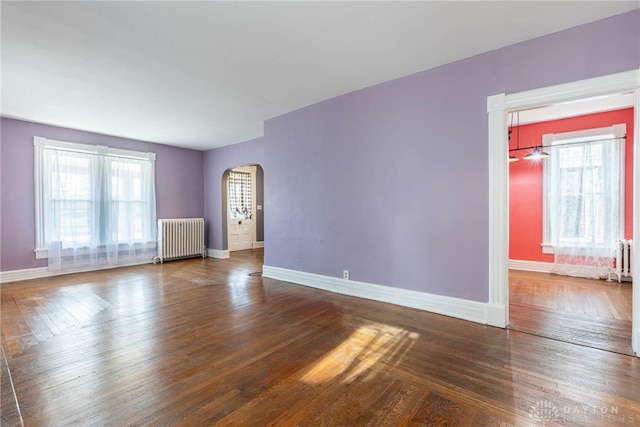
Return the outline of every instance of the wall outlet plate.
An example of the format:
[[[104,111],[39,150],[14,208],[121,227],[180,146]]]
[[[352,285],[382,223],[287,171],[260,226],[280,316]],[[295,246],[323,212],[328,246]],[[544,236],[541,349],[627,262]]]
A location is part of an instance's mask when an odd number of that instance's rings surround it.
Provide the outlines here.
[[[348,280],[349,280],[349,270],[343,270],[343,279]]]

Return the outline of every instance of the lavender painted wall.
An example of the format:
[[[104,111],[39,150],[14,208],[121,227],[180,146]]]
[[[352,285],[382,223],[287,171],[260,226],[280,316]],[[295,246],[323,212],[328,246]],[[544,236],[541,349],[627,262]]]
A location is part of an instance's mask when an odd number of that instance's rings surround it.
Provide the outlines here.
[[[204,153],[205,182],[204,189],[205,214],[208,230],[207,247],[220,250],[226,249],[223,245],[223,235],[222,178],[226,171],[235,167],[253,164],[264,166],[264,149],[263,138],[257,138],[252,140],[237,144],[210,150]],[[265,180],[268,181],[268,173],[265,169]]]
[[[0,271],[8,271],[41,266],[46,266],[46,260],[35,260],[34,251],[35,240],[34,217],[34,158],[33,136],[39,136],[52,139],[96,145],[105,145],[110,147],[156,153],[156,198],[158,218],[183,217],[204,217],[204,185],[203,152],[138,141],[5,118],[1,118],[0,131],[0,179],[1,197],[0,216],[1,220]]]
[[[488,300],[488,154],[487,96],[499,93],[510,93],[634,69],[640,66],[640,11],[635,11],[477,56],[352,93],[268,120],[265,124],[264,151],[266,172],[265,203],[268,214],[265,223],[266,265],[338,277],[348,268],[353,280],[484,302]]]

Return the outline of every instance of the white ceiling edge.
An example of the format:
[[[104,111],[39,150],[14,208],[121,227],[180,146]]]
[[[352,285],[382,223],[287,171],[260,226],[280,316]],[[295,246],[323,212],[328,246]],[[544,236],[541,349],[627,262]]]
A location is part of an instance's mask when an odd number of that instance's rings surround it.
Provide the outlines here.
[[[620,93],[585,99],[580,99],[568,102],[537,108],[520,111],[514,118],[514,124],[519,118],[519,124],[523,125],[543,122],[604,112],[634,107],[635,98],[633,93]]]

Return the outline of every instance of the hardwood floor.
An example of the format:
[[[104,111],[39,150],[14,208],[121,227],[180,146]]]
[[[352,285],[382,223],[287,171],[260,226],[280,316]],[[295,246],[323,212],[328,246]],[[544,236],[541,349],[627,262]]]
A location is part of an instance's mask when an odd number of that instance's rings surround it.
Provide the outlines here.
[[[509,274],[510,282],[510,329],[577,344],[625,354],[634,355],[631,345],[632,323],[632,285],[627,282],[621,283],[561,276],[545,273],[511,270]]]
[[[12,380],[7,361],[3,351],[0,351],[0,419],[0,426],[5,427],[18,426],[22,426],[23,423],[16,398]]]
[[[249,274],[261,269],[262,251],[235,252],[230,260],[196,259],[5,284],[2,288],[2,341],[26,426],[96,425],[103,426],[299,425],[304,426],[498,426],[571,425],[594,426],[640,424],[640,362],[637,358],[477,324],[407,308],[344,296]]]

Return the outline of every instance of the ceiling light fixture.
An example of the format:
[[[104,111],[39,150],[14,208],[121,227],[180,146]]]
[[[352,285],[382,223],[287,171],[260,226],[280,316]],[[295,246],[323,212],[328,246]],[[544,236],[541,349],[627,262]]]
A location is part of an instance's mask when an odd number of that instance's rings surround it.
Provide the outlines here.
[[[524,160],[537,160],[544,159],[550,157],[550,155],[544,151],[540,151],[539,147],[535,147],[533,151],[523,157]]]

